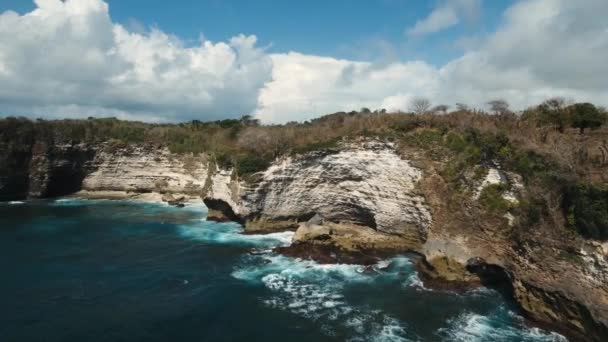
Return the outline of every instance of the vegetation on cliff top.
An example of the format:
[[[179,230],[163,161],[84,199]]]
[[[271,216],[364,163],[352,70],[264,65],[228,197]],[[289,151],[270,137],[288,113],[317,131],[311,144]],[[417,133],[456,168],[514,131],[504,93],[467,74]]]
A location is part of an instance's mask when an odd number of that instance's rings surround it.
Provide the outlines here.
[[[303,153],[314,150],[334,150],[341,139],[368,136],[393,140],[399,144],[421,148],[433,159],[444,162],[441,174],[447,181],[457,187],[472,169],[479,174],[478,165],[499,165],[506,170],[521,174],[529,195],[521,199],[518,208],[507,208],[498,198],[503,189],[492,189],[483,194],[483,200],[491,211],[517,210],[527,226],[550,219],[548,208],[561,207],[568,226],[588,237],[608,239],[608,191],[605,186],[608,179],[608,131],[606,127],[606,110],[587,103],[568,104],[563,99],[553,98],[518,115],[508,110],[508,105],[503,101],[490,101],[490,113],[458,105],[456,111],[448,112],[448,106],[430,107],[430,102],[426,101],[413,108],[411,113],[362,110],[335,113],[302,123],[289,123],[282,125],[262,125],[250,117],[209,122],[194,121],[177,124],[158,124],[124,121],[111,118],[90,118],[86,120],[33,120],[11,117],[0,119],[0,149],[12,153],[30,151],[35,143],[68,144],[109,142],[108,148],[119,148],[132,144],[144,144],[160,147],[164,146],[176,153],[209,153],[222,166],[236,168],[240,175],[250,174],[265,169],[273,159],[281,155]]]

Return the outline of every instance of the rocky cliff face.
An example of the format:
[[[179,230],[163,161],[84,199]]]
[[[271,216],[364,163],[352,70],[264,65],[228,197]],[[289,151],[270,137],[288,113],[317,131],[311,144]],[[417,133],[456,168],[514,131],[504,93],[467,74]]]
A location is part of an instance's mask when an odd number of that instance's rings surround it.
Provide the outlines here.
[[[329,251],[339,261],[352,261],[352,258],[340,258],[340,254],[369,256],[372,251],[414,251],[426,257],[421,269],[428,280],[461,283],[482,283],[500,286],[519,303],[524,312],[531,318],[580,339],[602,341],[608,337],[608,246],[570,236],[565,239],[563,235],[543,232],[531,232],[522,236],[514,236],[512,228],[515,217],[487,217],[480,215],[476,203],[483,187],[502,182],[509,183],[511,191],[505,194],[505,199],[516,204],[518,191],[524,191],[517,175],[504,173],[497,169],[489,169],[486,177],[471,186],[470,196],[464,196],[457,210],[447,199],[453,195],[437,171],[437,167],[414,151],[397,154],[391,143],[369,140],[344,144],[338,151],[310,153],[278,160],[266,171],[244,180],[229,171],[213,169],[210,173],[204,197],[212,218],[237,220],[243,223],[247,232],[266,232],[289,229],[297,231],[292,246],[281,251],[287,254],[328,260],[321,253]],[[572,255],[573,247],[576,260],[564,256],[565,249]]]
[[[247,231],[272,231],[298,228],[300,222],[304,222],[316,215],[329,222],[373,228],[375,232],[389,234],[410,240],[412,244],[420,244],[426,239],[427,231],[432,221],[430,211],[416,185],[422,176],[422,172],[395,154],[390,143],[375,141],[364,141],[357,143],[344,144],[341,150],[332,153],[324,152],[315,152],[299,157],[287,157],[277,162],[251,182],[240,182],[226,172],[218,172],[211,177],[211,187],[205,198],[207,205],[213,209],[221,203],[230,207],[232,214],[244,218]]]
[[[116,147],[106,143],[96,144],[73,144],[51,145],[37,141],[29,151],[9,152],[1,154],[7,163],[0,170],[0,200],[13,200],[27,198],[40,198],[53,197],[71,194],[81,190],[94,191],[115,191],[139,193],[178,193],[200,196],[208,174],[208,162],[206,156],[178,155],[171,154],[168,149],[149,146],[124,146]]]
[[[92,191],[112,191],[174,193],[180,193],[192,195],[201,195],[208,171],[208,161],[206,155],[194,156],[190,155],[182,156],[170,153],[168,149],[139,146],[134,146],[115,149],[105,148],[101,145],[93,159],[86,165],[89,171],[82,181],[82,189]]]
[[[82,182],[89,170],[89,164],[96,154],[96,148],[86,145],[48,145],[44,143],[36,143],[33,147],[28,169],[28,198],[40,198],[60,196],[70,194],[80,190]]]
[[[31,157],[31,150],[27,149],[26,150],[14,148],[11,146],[4,146],[0,145],[0,201],[5,201],[22,199],[27,197],[28,190],[29,164]]]
[[[294,256],[320,258],[324,261],[366,262],[381,253],[412,251],[424,255],[420,268],[426,280],[444,283],[483,283],[502,286],[520,305],[530,318],[585,340],[608,341],[608,244],[587,240],[560,230],[530,231],[523,232],[512,229],[518,217],[485,215],[479,208],[479,196],[484,187],[499,183],[508,183],[510,190],[504,199],[516,204],[518,192],[523,191],[517,175],[502,172],[499,168],[489,168],[485,177],[469,183],[470,191],[455,197],[438,171],[440,165],[414,150],[396,150],[391,143],[374,140],[343,142],[335,151],[316,152],[278,159],[264,172],[242,178],[231,170],[221,170],[205,156],[176,156],[165,149],[148,146],[114,146],[106,143],[93,145],[75,144],[53,145],[37,143],[29,150],[0,149],[0,200],[11,200],[29,197],[37,198],[64,195],[81,190],[100,191],[179,193],[202,195],[211,219],[232,220],[243,223],[247,232],[270,232],[296,229],[294,244],[280,252]]]

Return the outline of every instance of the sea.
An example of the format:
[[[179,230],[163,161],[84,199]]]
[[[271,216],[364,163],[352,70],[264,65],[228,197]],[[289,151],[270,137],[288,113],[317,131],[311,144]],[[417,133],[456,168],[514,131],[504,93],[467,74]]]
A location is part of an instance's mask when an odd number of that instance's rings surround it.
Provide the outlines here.
[[[462,292],[427,289],[420,280],[412,263],[414,256],[405,254],[386,259],[369,269],[356,265],[341,264],[327,265],[275,254],[272,248],[289,244],[294,233],[289,232],[266,235],[243,235],[239,224],[206,221],[207,210],[202,204],[176,208],[161,204],[130,201],[67,199],[0,203],[0,341],[315,341],[540,341],[567,341],[562,335],[535,327],[525,320],[514,305],[494,290],[483,288]]]

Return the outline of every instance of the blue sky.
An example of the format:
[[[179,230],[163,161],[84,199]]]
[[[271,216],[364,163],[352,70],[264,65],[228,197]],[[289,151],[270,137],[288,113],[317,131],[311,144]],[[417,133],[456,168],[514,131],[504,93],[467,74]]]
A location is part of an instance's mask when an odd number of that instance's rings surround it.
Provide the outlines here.
[[[432,11],[442,1],[402,0],[282,0],[175,0],[169,2],[165,0],[108,0],[112,20],[133,29],[155,27],[179,37],[187,42],[197,43],[201,34],[213,41],[224,41],[240,33],[257,35],[261,46],[270,46],[269,52],[282,52],[297,51],[302,53],[358,60],[396,59],[401,60],[422,59],[438,66],[461,54],[463,49],[454,43],[462,36],[479,35],[494,31],[501,20],[502,13],[512,0],[493,0],[482,3],[483,10],[477,22],[463,23],[442,32],[414,38],[406,36],[405,31]],[[35,6],[32,0],[3,0],[0,4],[0,12],[8,9],[22,13],[31,11]]]
[[[262,0],[173,0],[0,0],[0,116],[15,115],[52,118],[106,116],[149,121],[213,120],[249,114],[269,123],[307,120],[328,113],[362,108],[395,110],[409,110],[413,99],[424,96],[434,104],[464,103],[483,110],[490,100],[505,99],[515,111],[525,109],[554,96],[608,106],[608,64],[604,61],[608,53],[608,1],[604,0],[318,0],[296,1]]]

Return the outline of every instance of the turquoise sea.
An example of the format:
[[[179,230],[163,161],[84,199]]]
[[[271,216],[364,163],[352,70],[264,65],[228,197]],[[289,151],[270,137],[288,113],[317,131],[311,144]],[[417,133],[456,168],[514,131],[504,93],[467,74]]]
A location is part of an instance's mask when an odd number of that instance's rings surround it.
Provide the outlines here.
[[[164,205],[125,201],[61,199],[48,201],[0,203],[0,267],[3,273],[0,283],[0,341],[382,341],[566,341],[562,336],[529,326],[513,306],[492,289],[478,289],[463,293],[425,289],[419,279],[407,254],[382,261],[370,273],[355,265],[323,265],[273,254],[272,247],[289,244],[292,232],[259,236],[242,234],[238,224],[205,221],[206,210],[202,205],[173,208]]]

